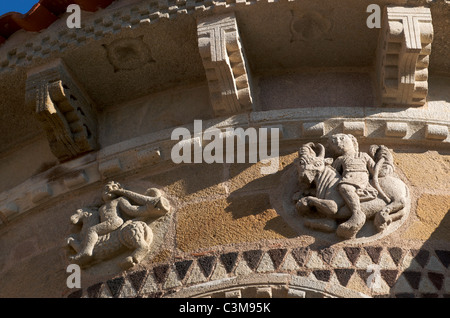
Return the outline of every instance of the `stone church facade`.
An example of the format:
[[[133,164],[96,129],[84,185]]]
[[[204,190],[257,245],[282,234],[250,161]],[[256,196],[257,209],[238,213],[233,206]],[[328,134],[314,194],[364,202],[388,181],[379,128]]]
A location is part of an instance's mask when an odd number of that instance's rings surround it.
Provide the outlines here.
[[[96,298],[101,297],[238,297],[279,298],[340,297],[429,298],[450,296],[450,46],[450,3],[444,0],[338,1],[261,1],[146,0],[40,1],[25,15],[10,13],[0,16],[0,103],[2,119],[0,141],[0,297]],[[78,18],[66,11],[68,4],[77,4],[81,14]],[[79,18],[81,27],[69,27],[68,20]],[[81,285],[69,284],[78,273]]]

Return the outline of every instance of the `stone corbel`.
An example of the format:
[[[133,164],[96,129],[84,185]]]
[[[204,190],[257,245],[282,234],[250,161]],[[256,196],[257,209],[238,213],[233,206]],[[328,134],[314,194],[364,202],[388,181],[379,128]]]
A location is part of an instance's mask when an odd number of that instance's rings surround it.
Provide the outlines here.
[[[377,67],[381,101],[383,105],[421,106],[425,104],[428,91],[428,74],[429,56],[431,52],[431,45],[433,38],[433,30],[431,13],[429,8],[421,7],[409,7],[387,6],[384,11],[383,22],[378,50]]]
[[[50,147],[54,155],[61,161],[66,161],[97,148],[96,134],[97,128],[97,122],[93,103],[62,61],[59,59],[48,64],[32,70],[27,74],[26,91],[26,102],[36,115],[47,135]]]
[[[197,24],[198,40],[199,50],[205,70],[209,88],[211,103],[216,116],[226,115],[238,113],[244,111],[251,110],[252,106],[252,97],[249,72],[239,34],[236,19],[234,13],[229,14],[198,19]]]

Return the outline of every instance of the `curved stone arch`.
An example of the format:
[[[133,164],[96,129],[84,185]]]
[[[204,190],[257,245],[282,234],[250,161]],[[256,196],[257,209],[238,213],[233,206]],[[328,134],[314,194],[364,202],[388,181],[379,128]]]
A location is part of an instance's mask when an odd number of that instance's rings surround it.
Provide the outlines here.
[[[167,296],[169,298],[371,298],[368,295],[340,286],[304,277],[286,274],[274,273],[269,274],[249,275],[221,279],[191,286],[178,291]]]

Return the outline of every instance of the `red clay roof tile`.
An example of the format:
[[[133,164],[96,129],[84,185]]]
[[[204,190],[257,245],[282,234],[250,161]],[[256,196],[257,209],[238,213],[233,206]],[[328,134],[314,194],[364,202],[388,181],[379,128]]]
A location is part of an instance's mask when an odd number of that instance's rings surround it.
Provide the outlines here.
[[[0,45],[6,41],[12,34],[21,29],[34,32],[40,31],[46,28],[56,21],[60,15],[66,12],[68,4],[78,4],[82,10],[87,11],[94,12],[101,8],[105,8],[111,4],[114,0],[39,0],[27,13],[23,14],[15,12],[10,12],[0,16]]]

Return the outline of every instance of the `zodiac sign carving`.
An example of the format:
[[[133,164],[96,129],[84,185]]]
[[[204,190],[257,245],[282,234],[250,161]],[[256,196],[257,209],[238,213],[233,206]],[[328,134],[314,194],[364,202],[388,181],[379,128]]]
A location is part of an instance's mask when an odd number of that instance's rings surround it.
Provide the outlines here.
[[[153,238],[153,233],[146,221],[151,218],[157,218],[166,214],[170,209],[169,203],[159,190],[155,188],[148,189],[144,195],[139,194],[122,188],[119,183],[112,181],[105,185],[102,196],[104,204],[98,208],[80,208],[69,218],[73,224],[82,224],[80,233],[70,235],[67,239],[67,243],[77,254],[69,257],[72,262],[83,266],[111,257],[127,249],[133,250],[132,254],[126,257],[121,266],[126,269],[137,264],[148,254]]]
[[[393,222],[401,218],[404,214],[404,208],[409,195],[408,189],[404,182],[394,175],[394,165],[392,155],[387,147],[375,145],[370,146],[369,153],[360,152],[356,138],[350,134],[336,134],[329,137],[329,145],[338,155],[337,159],[325,158],[325,148],[322,144],[306,143],[298,150],[298,157],[295,161],[299,182],[302,186],[301,191],[296,193],[294,197],[297,211],[305,218],[305,225],[313,229],[328,232],[336,231],[337,236],[347,239],[354,238],[364,225],[368,219],[373,219],[376,230],[380,232],[384,230]]]

